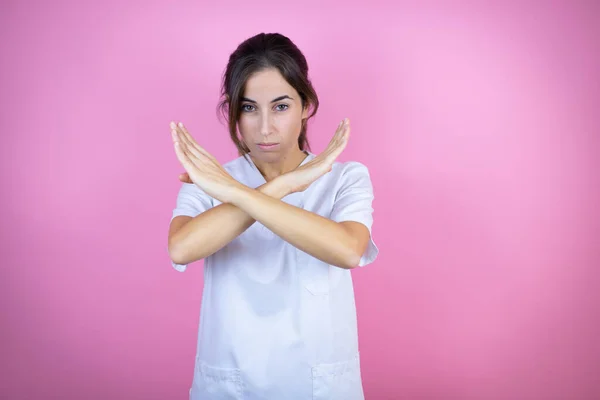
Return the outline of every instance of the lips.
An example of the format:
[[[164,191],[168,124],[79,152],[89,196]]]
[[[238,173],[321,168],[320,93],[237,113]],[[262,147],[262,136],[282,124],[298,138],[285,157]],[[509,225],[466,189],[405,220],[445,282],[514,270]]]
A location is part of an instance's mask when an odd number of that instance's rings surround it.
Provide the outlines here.
[[[268,150],[275,149],[279,147],[279,143],[260,143],[256,145],[262,150]]]

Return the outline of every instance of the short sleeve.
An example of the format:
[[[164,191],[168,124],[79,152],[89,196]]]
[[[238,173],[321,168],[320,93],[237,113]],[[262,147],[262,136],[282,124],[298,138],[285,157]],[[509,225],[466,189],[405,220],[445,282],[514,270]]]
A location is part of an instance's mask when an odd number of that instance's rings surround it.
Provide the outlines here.
[[[372,202],[374,198],[373,188],[368,170],[366,166],[358,162],[349,162],[344,164],[344,168],[340,177],[340,184],[337,191],[330,219],[336,222],[351,221],[362,223],[368,228],[370,235],[369,243],[365,252],[361,257],[358,267],[361,267],[372,263],[376,258],[379,252],[372,235],[373,213]]]
[[[204,192],[204,191],[194,184],[182,183],[176,201],[176,205],[172,212],[171,221],[178,216],[184,216],[195,217],[213,206],[212,198]],[[184,272],[187,268],[187,264],[177,264],[171,261],[173,268],[180,272]]]

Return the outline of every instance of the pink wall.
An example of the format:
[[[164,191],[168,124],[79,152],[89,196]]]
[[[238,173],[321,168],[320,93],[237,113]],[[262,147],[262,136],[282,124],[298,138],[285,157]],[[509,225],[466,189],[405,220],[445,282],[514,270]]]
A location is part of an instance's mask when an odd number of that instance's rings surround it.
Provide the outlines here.
[[[192,376],[202,283],[201,262],[182,274],[171,268],[167,252],[167,228],[179,184],[177,174],[181,172],[172,147],[168,124],[172,119],[184,121],[200,143],[225,163],[236,154],[215,114],[220,76],[232,49],[254,33],[280,31],[294,40],[307,56],[322,109],[309,128],[314,152],[321,152],[342,117],[352,119],[352,138],[341,160],[357,160],[369,165],[376,191],[374,235],[382,253],[374,264],[354,272],[366,399],[570,399],[600,399],[599,297],[598,292],[600,193],[598,174],[600,36],[598,3],[487,3],[469,7],[461,2],[420,5],[371,3],[370,9],[337,2],[321,5],[300,2],[230,2],[208,6],[195,1],[163,2],[41,2],[4,1],[0,14],[2,46],[0,153],[2,185],[0,307],[0,399],[186,399]]]

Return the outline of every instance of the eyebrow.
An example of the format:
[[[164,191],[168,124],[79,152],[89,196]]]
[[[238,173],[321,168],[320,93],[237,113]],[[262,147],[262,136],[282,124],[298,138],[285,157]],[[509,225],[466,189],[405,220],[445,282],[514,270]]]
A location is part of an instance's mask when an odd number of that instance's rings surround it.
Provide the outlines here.
[[[274,103],[276,102],[287,98],[288,99],[293,100],[290,96],[286,95],[282,95],[272,100],[270,103]],[[244,101],[250,102],[256,104],[258,103],[254,100],[244,97],[242,97],[241,100]]]

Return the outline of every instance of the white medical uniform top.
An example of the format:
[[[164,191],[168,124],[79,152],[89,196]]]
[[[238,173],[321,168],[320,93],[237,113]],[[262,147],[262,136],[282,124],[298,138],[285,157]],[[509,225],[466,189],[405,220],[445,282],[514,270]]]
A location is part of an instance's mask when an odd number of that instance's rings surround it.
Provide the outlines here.
[[[355,302],[351,271],[327,264],[289,244],[257,221],[238,237],[204,261],[204,279],[196,357],[190,399],[281,400],[311,399],[344,400],[364,399],[360,370]],[[335,162],[330,172],[321,177],[303,192],[287,195],[282,201],[338,222],[355,221],[362,223],[371,231],[373,190],[368,169],[359,162]],[[208,195],[194,184],[182,183],[172,217],[184,215],[193,217],[222,203]],[[222,166],[238,181],[253,189],[267,182],[249,156],[242,156]],[[374,261],[379,251],[371,237],[368,247],[358,265],[364,266]],[[176,270],[183,272],[188,265],[171,263]],[[302,165],[314,158],[315,154],[308,152]]]

